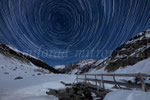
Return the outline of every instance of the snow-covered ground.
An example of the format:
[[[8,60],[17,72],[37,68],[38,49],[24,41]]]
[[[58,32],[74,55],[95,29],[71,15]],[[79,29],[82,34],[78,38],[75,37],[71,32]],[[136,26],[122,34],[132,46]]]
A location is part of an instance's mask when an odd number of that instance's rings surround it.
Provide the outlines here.
[[[42,69],[34,65],[30,62],[22,60],[18,60],[14,58],[9,56],[5,56],[1,54],[0,55],[0,100],[57,100],[59,99],[53,96],[48,96],[47,97],[46,92],[49,88],[52,89],[61,89],[66,87],[59,82],[62,81],[70,83],[71,83],[74,81],[75,77],[75,75],[67,75],[55,74],[51,73],[51,74],[48,73],[49,71]],[[16,77],[20,77],[19,76],[23,78],[24,79],[19,79],[15,80]]]
[[[138,91],[132,90],[128,91],[130,90],[117,90],[112,92],[111,92],[106,95],[104,99],[105,100],[150,100],[150,92]]]
[[[62,89],[66,87],[60,83],[60,81],[69,82],[67,83],[72,83],[74,81],[75,77],[76,76],[70,75],[53,74],[48,74],[46,75],[37,76],[33,76],[20,80],[13,80],[7,77],[7,76],[5,77],[3,76],[4,79],[7,78],[7,83],[1,83],[4,80],[0,80],[0,96],[0,100],[57,100],[59,99],[53,96],[48,96],[46,95],[46,91],[49,89]]]

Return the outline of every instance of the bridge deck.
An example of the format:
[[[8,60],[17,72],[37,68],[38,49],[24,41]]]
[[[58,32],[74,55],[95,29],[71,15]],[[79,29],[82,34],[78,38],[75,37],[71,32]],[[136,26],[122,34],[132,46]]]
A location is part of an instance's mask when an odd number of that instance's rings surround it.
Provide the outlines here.
[[[82,80],[83,82],[82,84],[86,85],[90,87],[92,87],[96,89],[96,88],[103,89],[104,91],[105,87],[105,84],[110,84],[115,85],[116,88],[123,89],[128,89],[137,88],[141,88],[145,91],[150,90],[150,84],[146,84],[144,81],[144,78],[150,77],[150,75],[145,74],[141,73],[137,73],[139,74],[89,74],[77,75],[77,78],[76,79],[78,84],[79,80]],[[135,77],[139,79],[140,83],[123,82],[118,81],[114,78],[117,76],[118,77]],[[104,76],[109,76],[113,77],[113,80],[104,80]],[[87,76],[95,76],[95,78],[87,78]],[[101,76],[101,79],[98,79],[97,76]],[[79,76],[84,76],[84,78],[79,78]],[[91,82],[95,82],[95,84],[90,84]]]

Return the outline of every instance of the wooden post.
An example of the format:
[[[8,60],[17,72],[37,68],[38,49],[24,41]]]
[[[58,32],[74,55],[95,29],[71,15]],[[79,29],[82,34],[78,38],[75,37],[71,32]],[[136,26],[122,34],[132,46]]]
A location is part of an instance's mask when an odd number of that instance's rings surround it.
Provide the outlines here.
[[[85,84],[87,82],[86,77],[86,73],[85,76]]]
[[[101,75],[101,80],[103,89],[105,89],[104,83],[103,80],[103,75]]]
[[[99,87],[103,87],[100,85],[103,83],[101,81],[97,82],[99,83]]]
[[[115,84],[115,88],[117,88],[116,79],[115,81],[115,76],[113,76],[113,79]]]
[[[120,90],[121,89],[120,85],[119,84],[118,85],[116,80],[115,77],[114,75],[113,78],[115,84],[115,88],[117,88],[117,84]]]
[[[95,74],[95,79],[96,85],[97,87],[97,79]]]
[[[145,85],[144,80],[142,74],[139,74],[139,75],[141,81],[141,85],[143,91],[144,89],[145,93],[147,91],[146,88],[146,83]]]
[[[76,77],[77,82],[78,84],[78,73]]]

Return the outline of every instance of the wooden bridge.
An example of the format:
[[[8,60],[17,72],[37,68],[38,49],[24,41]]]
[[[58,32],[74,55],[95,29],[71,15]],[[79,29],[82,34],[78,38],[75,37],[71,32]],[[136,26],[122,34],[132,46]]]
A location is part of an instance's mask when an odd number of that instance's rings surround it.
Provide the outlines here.
[[[82,83],[82,84],[87,86],[90,87],[97,89],[106,90],[105,84],[109,84],[114,85],[114,88],[123,89],[128,89],[137,88],[141,89],[140,88],[145,91],[149,90],[150,88],[150,84],[145,83],[145,79],[147,79],[147,77],[150,81],[150,75],[148,75],[143,73],[139,73],[137,74],[78,74],[76,77],[76,83]],[[124,81],[117,80],[116,77],[118,78],[119,77],[125,77],[134,78],[135,80],[135,82],[127,81],[126,82]],[[106,78],[105,80],[105,77],[113,78],[112,79],[108,79]]]

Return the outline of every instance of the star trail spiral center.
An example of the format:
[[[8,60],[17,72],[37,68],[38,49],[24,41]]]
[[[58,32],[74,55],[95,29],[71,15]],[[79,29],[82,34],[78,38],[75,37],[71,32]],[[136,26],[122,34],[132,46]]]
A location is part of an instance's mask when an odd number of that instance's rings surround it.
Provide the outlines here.
[[[51,23],[53,29],[55,30],[56,29],[58,31],[64,31],[64,32],[68,30],[69,28],[70,22],[70,18],[68,17],[69,15],[67,17],[67,14],[59,12],[55,12],[57,13],[53,13],[52,12],[51,17],[49,21],[49,23]]]

